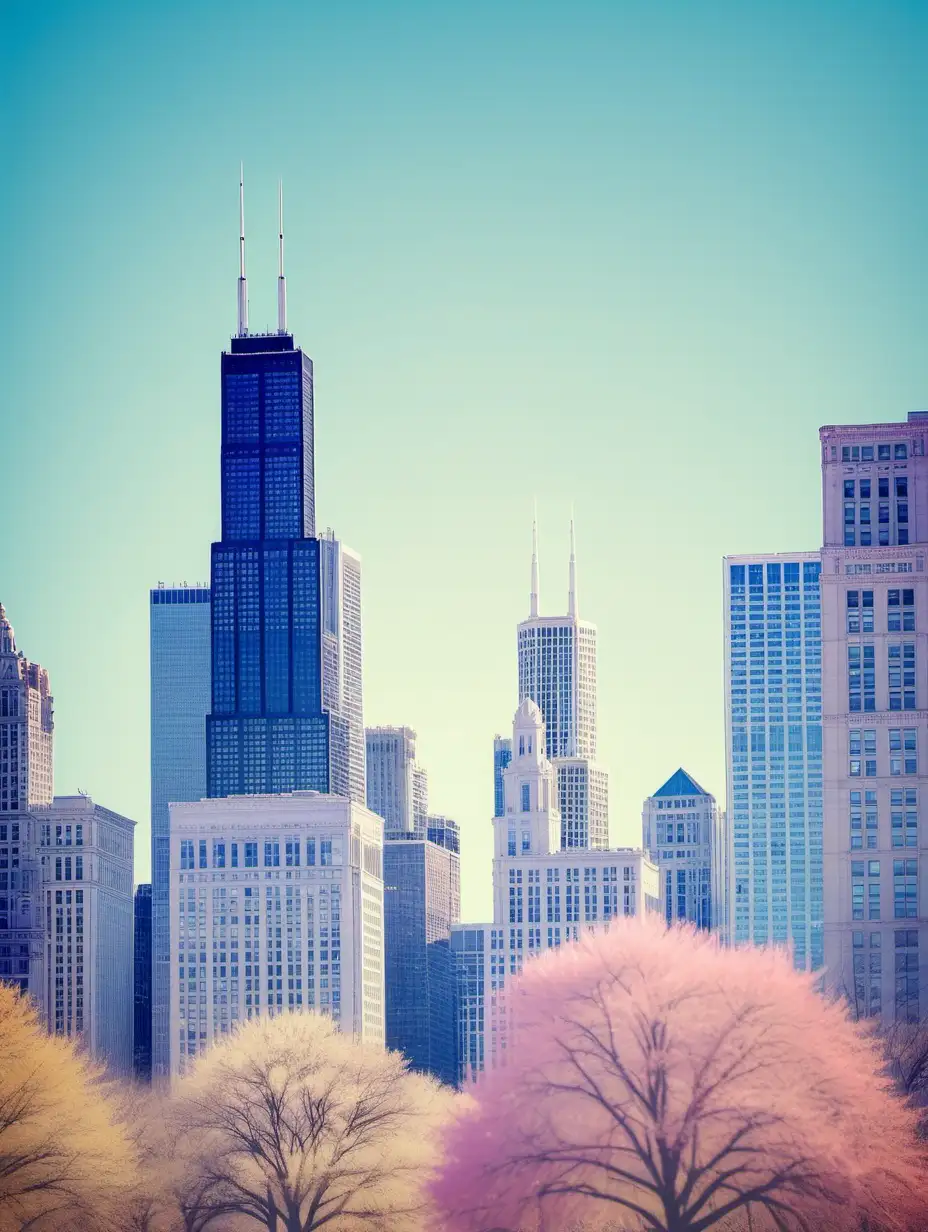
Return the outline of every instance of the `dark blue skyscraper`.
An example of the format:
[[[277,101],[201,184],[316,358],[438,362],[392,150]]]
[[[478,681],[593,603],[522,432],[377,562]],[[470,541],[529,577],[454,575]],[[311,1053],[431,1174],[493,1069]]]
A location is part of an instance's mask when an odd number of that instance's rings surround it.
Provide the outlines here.
[[[136,886],[134,904],[134,1073],[139,1081],[150,1082],[152,1075],[152,887],[150,883]]]
[[[239,332],[222,358],[221,427],[222,539],[211,547],[212,707],[207,722],[207,792],[210,797],[312,789],[364,799],[364,744],[361,697],[360,561],[330,535],[315,538],[312,362],[286,330],[286,297],[282,287],[282,223],[278,333],[261,335],[248,334],[243,240],[239,300]]]

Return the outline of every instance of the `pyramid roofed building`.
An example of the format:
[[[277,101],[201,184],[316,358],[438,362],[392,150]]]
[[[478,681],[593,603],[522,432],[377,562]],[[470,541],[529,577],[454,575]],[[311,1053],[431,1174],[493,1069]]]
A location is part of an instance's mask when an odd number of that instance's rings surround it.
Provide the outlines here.
[[[694,795],[707,796],[711,794],[704,789],[681,767],[654,793],[652,798],[659,797]]]

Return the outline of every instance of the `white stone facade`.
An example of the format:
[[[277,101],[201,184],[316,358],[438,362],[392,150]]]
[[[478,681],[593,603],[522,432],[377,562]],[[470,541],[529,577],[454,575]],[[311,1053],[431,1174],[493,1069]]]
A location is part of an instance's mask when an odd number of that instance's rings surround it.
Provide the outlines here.
[[[384,1044],[383,820],[364,807],[344,798],[308,791],[288,794],[221,798],[171,805],[171,1075],[182,1073],[189,1060],[240,1022],[260,1014],[310,1008],[327,1013],[359,1039]]]
[[[48,807],[34,810],[32,816],[42,867],[42,903],[45,926],[43,976],[40,1004],[50,1033],[81,1037],[92,1056],[106,1065],[110,1075],[127,1078],[133,1074],[134,985],[133,821],[96,804],[87,796],[56,797]]]
[[[554,767],[545,754],[545,723],[538,706],[528,699],[522,701],[514,721],[512,761],[503,774],[505,814],[494,819],[494,921],[486,925],[461,924],[451,932],[458,984],[458,1045],[463,1079],[474,1078],[481,1069],[504,1063],[506,1045],[505,980],[519,972],[526,958],[579,937],[583,930],[605,925],[619,916],[639,916],[660,909],[657,867],[641,849],[561,849],[561,825]]]
[[[386,834],[424,837],[427,824],[428,802],[427,773],[416,761],[416,732],[408,727],[381,726],[366,729],[366,776],[367,806],[384,819]]]
[[[921,1018],[928,1012],[928,660],[928,462],[925,451],[928,415],[916,413],[906,422],[830,427],[821,429],[824,526],[822,564],[824,729],[824,873],[825,965],[829,987],[847,996],[855,1013],[891,1021]]]
[[[720,854],[724,841],[719,810],[714,796],[707,792],[681,768],[652,796],[644,801],[642,815],[643,847],[658,866],[660,890],[660,909],[667,923],[689,922],[700,928],[719,930],[724,914],[723,862]]]

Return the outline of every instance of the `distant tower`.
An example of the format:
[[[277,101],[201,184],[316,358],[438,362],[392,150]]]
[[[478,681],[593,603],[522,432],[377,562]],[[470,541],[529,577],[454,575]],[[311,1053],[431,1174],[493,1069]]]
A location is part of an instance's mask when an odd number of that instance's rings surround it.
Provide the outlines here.
[[[385,820],[385,839],[415,837],[424,838],[426,834],[428,806],[427,772],[416,762],[416,732],[410,727],[372,727],[366,730],[366,747],[367,807]]]
[[[494,816],[501,816],[504,808],[504,784],[503,775],[512,758],[512,743],[511,738],[495,735],[494,740]]]
[[[518,625],[518,683],[520,700],[531,698],[544,715],[547,750],[557,772],[562,828],[562,845],[566,848],[603,848],[608,846],[608,775],[596,762],[596,626],[579,618],[573,518],[571,519],[568,600],[567,616],[541,616],[539,612],[537,530],[533,525],[532,585],[529,618]]]
[[[17,651],[13,628],[0,604],[0,980],[17,985],[23,992],[30,991],[40,1004],[43,996],[44,920],[40,901],[41,878],[37,847],[36,823],[28,810],[50,804],[53,794],[53,704],[47,672]]]
[[[149,883],[136,886],[134,904],[134,1074],[137,1081],[150,1083],[152,1074],[152,887]]]
[[[661,909],[668,924],[688,922],[705,929],[720,927],[724,917],[724,888],[721,883],[722,855],[720,849],[722,835],[719,811],[715,800],[681,767],[653,795],[643,802],[643,846],[659,868]]]

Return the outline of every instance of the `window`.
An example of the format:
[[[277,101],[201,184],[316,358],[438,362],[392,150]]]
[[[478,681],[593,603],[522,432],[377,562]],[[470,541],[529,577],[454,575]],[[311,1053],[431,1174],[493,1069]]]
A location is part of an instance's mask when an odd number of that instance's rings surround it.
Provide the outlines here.
[[[264,841],[264,867],[280,867],[280,845],[278,841]]]
[[[906,789],[894,789],[891,793],[891,841],[893,848],[917,848],[918,824],[917,789],[908,788]]]
[[[521,850],[523,854],[527,854],[531,852],[531,838],[530,831],[522,830],[521,835]]]
[[[316,842],[315,838],[310,838],[306,840],[306,865],[311,867],[316,865]]]
[[[285,859],[287,867],[298,867],[300,863],[300,842],[298,839],[286,840],[285,849]]]
[[[861,850],[863,846],[861,791],[851,791],[850,796],[850,844],[851,850]]]
[[[895,1007],[897,1021],[917,1022],[919,1018],[919,971],[918,930],[899,929],[894,932]]]
[[[865,889],[864,876],[864,861],[852,861],[851,865],[852,913],[852,920],[864,920]]]
[[[226,847],[225,842],[217,841],[213,841],[213,867],[221,869],[226,867]]]
[[[524,782],[521,786],[521,812],[529,812],[531,807],[530,800],[530,785]]]
[[[207,844],[205,839],[201,839],[198,844],[199,850],[199,869],[207,869]]]
[[[252,868],[257,867],[258,846],[256,842],[246,842],[244,845],[245,853],[245,858],[244,863],[246,868],[250,867]]]
[[[507,837],[507,854],[514,857],[517,853],[516,842],[516,830],[509,830]]]
[[[878,481],[878,496],[882,499],[888,499],[889,495],[889,477],[881,477]]]
[[[332,839],[320,839],[320,866],[332,866]]]
[[[894,445],[894,459],[899,460],[905,460],[907,457],[907,445],[904,443],[898,443]]]
[[[889,444],[881,444],[877,446],[877,455],[879,460],[889,460],[891,455]]]
[[[844,496],[845,500],[853,501],[855,497],[855,481],[852,479],[844,479]]]
[[[887,593],[887,628],[889,632],[906,632],[915,631],[914,589],[907,588],[902,590],[896,589],[890,589]]]
[[[895,918],[917,918],[917,859],[894,859],[893,864],[893,898]]]

